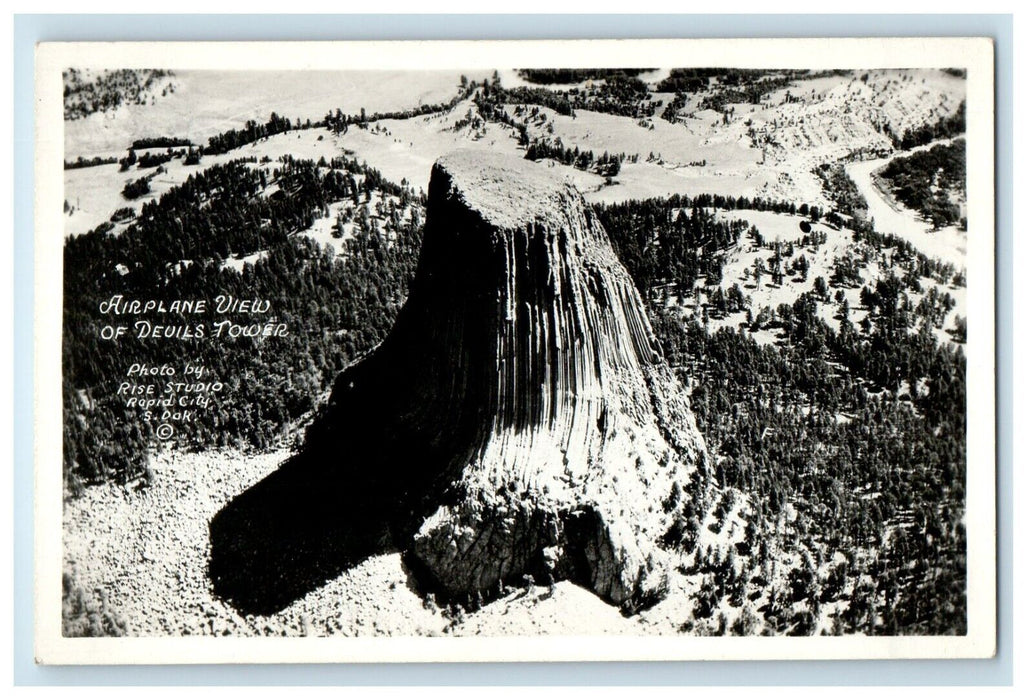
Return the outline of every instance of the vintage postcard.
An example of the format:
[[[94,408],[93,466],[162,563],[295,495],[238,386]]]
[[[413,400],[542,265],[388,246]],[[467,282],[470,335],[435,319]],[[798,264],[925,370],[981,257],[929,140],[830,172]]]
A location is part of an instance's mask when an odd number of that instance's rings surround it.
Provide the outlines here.
[[[36,656],[39,663],[149,663],[990,657],[996,650],[994,272],[994,44],[985,38],[517,42],[213,43],[41,43],[36,52]]]

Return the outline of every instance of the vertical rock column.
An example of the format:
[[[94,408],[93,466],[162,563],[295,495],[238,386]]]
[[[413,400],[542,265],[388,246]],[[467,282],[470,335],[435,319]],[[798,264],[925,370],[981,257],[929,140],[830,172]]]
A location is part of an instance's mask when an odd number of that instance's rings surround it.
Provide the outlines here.
[[[614,603],[627,605],[662,595],[668,556],[657,542],[674,520],[669,495],[705,463],[703,445],[681,387],[659,356],[645,309],[631,280],[612,251],[605,231],[580,194],[552,168],[509,156],[458,151],[437,161],[431,173],[424,244],[411,294],[387,340],[366,359],[342,373],[315,438],[326,447],[337,435],[348,434],[366,456],[367,477],[391,481],[412,515],[410,553],[422,581],[448,597],[485,595],[528,574],[542,580],[571,579]]]

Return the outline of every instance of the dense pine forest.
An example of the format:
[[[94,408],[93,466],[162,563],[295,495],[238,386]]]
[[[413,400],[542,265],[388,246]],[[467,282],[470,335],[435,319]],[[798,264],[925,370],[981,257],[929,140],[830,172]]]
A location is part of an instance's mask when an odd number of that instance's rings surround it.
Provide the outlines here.
[[[421,238],[421,204],[410,191],[384,181],[376,171],[344,159],[321,165],[286,157],[271,168],[239,160],[201,172],[155,201],[146,203],[138,220],[119,236],[102,229],[68,239],[65,247],[64,440],[66,485],[72,493],[85,484],[111,479],[126,484],[147,476],[147,449],[155,444],[152,424],[115,393],[130,364],[125,359],[156,365],[191,362],[203,364],[225,388],[211,394],[213,406],[182,427],[174,440],[189,448],[229,445],[264,448],[285,437],[293,424],[314,408],[338,371],[384,337],[407,293]],[[101,339],[99,306],[117,293],[132,299],[212,299],[222,293],[239,299],[269,299],[272,316],[289,330],[283,337],[191,338]],[[296,234],[347,197],[353,236],[343,242],[340,254]],[[218,320],[214,314],[171,313],[139,318],[165,327],[191,328]],[[224,258],[262,253],[239,269],[225,266]],[[248,313],[229,317],[249,323]]]
[[[817,313],[817,304],[829,302],[829,288],[805,292],[794,302],[733,329],[708,330],[709,320],[737,310],[744,291],[736,285],[715,288],[722,247],[733,243],[744,226],[722,224],[699,205],[684,213],[688,200],[673,197],[598,208],[616,250],[651,305],[652,321],[665,355],[691,388],[695,415],[715,458],[719,487],[748,494],[762,538],[801,553],[788,590],[771,591],[765,620],[731,619],[725,633],[812,634],[822,605],[846,602],[848,615],[837,613],[833,628],[840,633],[899,634],[965,634],[965,358],[960,348],[938,343],[930,330],[944,321],[945,300],[932,293],[913,306],[905,293],[922,279],[952,280],[951,270],[921,257],[903,241],[894,249],[895,262],[909,270],[904,280],[889,265],[873,288],[861,291],[868,315],[861,325],[841,315],[840,326],[832,329]],[[739,607],[744,595],[760,596],[771,577],[769,545],[743,548],[737,574],[729,564],[702,558],[715,594],[713,602]],[[710,288],[712,303],[703,320],[668,306],[670,292],[699,278]],[[779,332],[785,341],[776,346],[759,344],[751,333],[760,327]],[[869,233],[857,234],[857,240],[885,246],[892,238]],[[842,288],[856,283],[846,278],[835,283]],[[700,514],[688,514],[687,522],[700,519]]]
[[[613,154],[605,153],[598,156],[590,150],[582,152],[578,147],[573,148],[565,147],[562,141],[557,137],[552,140],[536,140],[529,145],[524,157],[529,160],[537,160],[548,158],[584,171],[590,171],[605,177],[615,177],[620,171],[621,163],[625,158],[624,154]]]
[[[70,170],[93,167],[104,165],[115,164],[119,160],[114,157],[95,157],[88,159],[80,156],[74,161],[64,161],[64,170]]]
[[[544,69],[520,69],[518,73],[520,77],[531,83],[547,85],[552,84],[570,84],[583,82],[589,80],[604,80],[616,77],[621,78],[634,77],[654,69],[636,68],[595,68],[583,69],[561,68],[546,68]]]
[[[586,110],[639,119],[652,116],[661,102],[650,99],[651,94],[646,84],[639,78],[621,73],[609,73],[605,80],[582,87],[572,87],[565,90],[523,86],[506,89],[502,87],[497,74],[490,83],[487,79],[481,86],[480,100],[492,104],[534,105],[551,109],[562,115],[576,116],[576,110]]]
[[[907,150],[930,143],[936,140],[958,136],[965,133],[966,127],[966,103],[964,99],[955,112],[943,118],[932,124],[926,123],[906,130],[898,137],[891,137],[896,149]]]
[[[953,199],[965,201],[966,149],[966,139],[958,138],[946,145],[935,145],[929,149],[891,160],[880,173],[896,199],[906,206],[921,213],[935,229],[960,224],[965,228],[965,223],[960,206]]]

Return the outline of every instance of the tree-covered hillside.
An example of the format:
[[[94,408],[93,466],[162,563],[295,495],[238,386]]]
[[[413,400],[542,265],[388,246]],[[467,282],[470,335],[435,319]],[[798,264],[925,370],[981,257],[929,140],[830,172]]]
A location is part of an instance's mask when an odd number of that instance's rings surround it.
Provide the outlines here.
[[[120,236],[103,229],[68,239],[65,248],[64,372],[65,480],[70,491],[101,480],[131,481],[147,474],[147,449],[155,443],[155,420],[148,420],[118,392],[131,363],[180,367],[187,362],[203,365],[223,389],[209,394],[213,405],[179,426],[174,441],[190,449],[222,445],[264,447],[286,436],[292,425],[315,407],[332,379],[347,363],[382,339],[406,296],[421,238],[421,204],[410,191],[382,180],[378,172],[346,159],[322,164],[286,158],[274,165],[237,161],[207,169],[152,203],[145,204],[139,218]],[[113,320],[99,310],[115,295],[138,300],[209,299],[206,313],[139,314],[120,321],[132,325],[129,334],[111,341],[101,337],[101,328]],[[300,234],[335,203],[346,203],[336,223],[353,232],[339,251],[323,248]],[[216,314],[211,301],[219,295],[269,301],[271,312],[261,317],[246,313]],[[211,338],[212,324],[226,320],[245,326],[283,323],[285,334]],[[253,256],[239,269],[224,263],[229,256]],[[139,338],[137,322],[150,323],[151,337]],[[176,330],[176,336],[155,337],[157,327]],[[209,332],[197,338],[198,325]]]
[[[699,633],[812,634],[825,616],[835,633],[908,634],[964,634],[966,629],[965,548],[965,357],[960,347],[939,343],[931,331],[944,323],[943,299],[931,292],[916,306],[907,293],[922,280],[950,280],[948,273],[904,244],[873,288],[861,291],[867,314],[860,324],[841,312],[836,329],[819,316],[818,305],[833,301],[829,286],[802,291],[795,302],[748,319],[737,329],[710,325],[730,313],[742,311],[744,290],[736,284],[721,288],[722,244],[734,241],[738,227],[726,228],[697,206],[687,215],[676,197],[599,208],[616,250],[651,304],[652,321],[667,360],[682,374],[691,390],[695,416],[715,459],[718,486],[747,493],[759,531],[752,547],[743,546],[733,568],[697,551],[698,573],[705,572],[715,611],[720,603],[743,613],[739,618],[691,626]],[[669,306],[671,292],[702,283],[710,301],[701,319]],[[784,549],[796,563],[782,583],[773,568],[776,549]],[[744,596],[764,602],[764,619],[756,620],[743,604]],[[760,344],[754,335],[762,330],[785,338],[778,345]],[[835,283],[836,296],[855,282],[846,276]],[[858,241],[893,242],[863,231]],[[912,271],[903,279],[897,275],[898,265]]]

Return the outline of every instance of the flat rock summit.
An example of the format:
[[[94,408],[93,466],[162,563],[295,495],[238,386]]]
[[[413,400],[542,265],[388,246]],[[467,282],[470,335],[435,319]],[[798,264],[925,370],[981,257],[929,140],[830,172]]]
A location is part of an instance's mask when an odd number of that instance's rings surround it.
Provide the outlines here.
[[[664,594],[670,562],[661,541],[675,522],[691,480],[706,477],[707,457],[683,389],[660,356],[642,301],[596,216],[576,189],[547,166],[514,157],[460,151],[441,158],[431,171],[423,247],[410,295],[383,344],[339,375],[328,404],[310,428],[303,453],[284,469],[307,470],[316,489],[341,492],[341,511],[362,512],[387,520],[396,545],[403,549],[420,587],[446,599],[489,600],[504,586],[533,579],[541,583],[568,580],[590,589],[605,600],[633,611]]]

